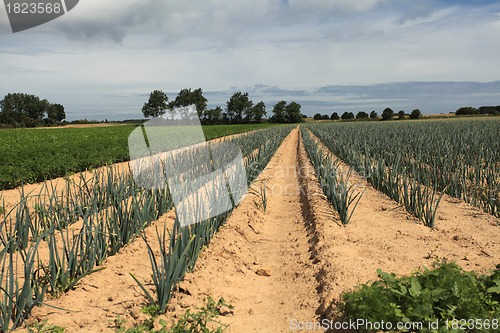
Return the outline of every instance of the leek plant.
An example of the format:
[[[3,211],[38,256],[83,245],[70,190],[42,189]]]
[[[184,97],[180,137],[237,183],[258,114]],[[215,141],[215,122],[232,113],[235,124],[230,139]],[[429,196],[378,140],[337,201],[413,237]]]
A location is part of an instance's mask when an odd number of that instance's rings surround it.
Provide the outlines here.
[[[267,193],[266,184],[264,180],[262,183],[261,190],[261,192],[262,206],[265,213],[267,209]]]
[[[19,249],[19,253],[9,252],[10,246],[5,246],[0,252],[0,265],[1,269],[0,280],[0,331],[7,332],[16,328],[23,324],[28,317],[34,307],[42,304],[43,298],[47,288],[36,279],[35,266],[35,258],[40,240],[26,249]],[[17,262],[21,256],[24,266],[22,279],[18,279],[17,272]]]
[[[351,172],[350,169],[345,177],[339,170],[339,161],[332,161],[330,156],[325,156],[323,152],[305,129],[301,128],[301,136],[303,139],[304,146],[314,168],[319,182],[322,189],[332,206],[338,213],[342,224],[348,224],[364,192],[357,191],[359,186],[355,184],[349,184],[349,180]]]
[[[380,136],[388,135],[364,126],[357,128],[352,125],[367,125],[365,124],[348,124],[351,126],[345,128],[346,132],[338,131],[338,127],[311,126],[310,130],[335,154],[354,167],[358,172],[363,173],[366,178],[374,187],[405,207],[407,211],[421,220],[426,226],[434,228],[436,211],[443,194],[447,191],[447,186],[439,187],[439,170],[434,170],[426,164],[414,159],[412,154],[404,148],[388,146],[386,150],[375,149],[367,143],[368,134],[374,133]],[[392,137],[396,137],[396,132],[391,132],[389,128],[384,128]],[[342,140],[349,138],[351,145],[347,144],[341,145]],[[421,153],[415,152],[415,156],[422,156]],[[412,147],[418,151],[417,146]]]
[[[150,260],[152,267],[152,278],[156,293],[155,298],[148,289],[144,285],[134,274],[130,273],[132,277],[138,284],[144,293],[151,305],[155,305],[160,313],[164,313],[171,298],[173,290],[178,282],[183,278],[188,266],[188,258],[187,254],[193,243],[195,235],[188,239],[183,238],[179,231],[180,225],[177,219],[175,220],[173,232],[169,234],[169,239],[167,239],[167,229],[165,224],[161,234],[156,228],[157,238],[160,248],[160,256],[158,261],[147,239],[143,236],[145,242],[147,247]]]
[[[152,267],[152,277],[154,288],[154,295],[133,273],[129,273],[139,285],[150,305],[155,306],[160,313],[165,311],[177,283],[182,280],[186,272],[193,269],[201,250],[208,245],[212,237],[225,222],[232,209],[200,222],[181,227],[178,215],[176,217],[172,231],[168,233],[169,239],[167,239],[166,224],[161,234],[157,228],[157,239],[160,250],[159,257],[155,256],[148,239],[142,235],[147,247]],[[245,167],[249,183],[257,177],[274,154],[284,138],[290,131],[292,127],[284,126],[277,129],[258,131],[258,133],[251,133],[238,137],[235,141],[257,147],[258,153],[253,155],[254,149],[243,149],[245,158]],[[204,210],[203,204],[193,204],[193,210]],[[190,212],[189,217],[203,216],[202,212]],[[198,191],[193,203],[199,202],[201,195]],[[185,151],[186,154],[197,154],[197,149]],[[195,166],[186,166],[186,172],[190,172]],[[218,165],[217,161],[212,161],[213,165]],[[233,207],[235,202],[231,200]],[[183,221],[188,217],[184,216]],[[178,163],[182,163],[180,158]]]
[[[395,200],[401,203],[403,194],[395,188],[402,186],[402,170],[406,169],[409,176],[437,193],[427,195],[428,198],[437,197],[439,192],[461,199],[497,217],[500,217],[500,182],[499,171],[500,141],[496,135],[500,130],[500,122],[489,119],[462,119],[460,120],[407,122],[346,123],[306,125],[332,152],[361,173],[379,189]]]

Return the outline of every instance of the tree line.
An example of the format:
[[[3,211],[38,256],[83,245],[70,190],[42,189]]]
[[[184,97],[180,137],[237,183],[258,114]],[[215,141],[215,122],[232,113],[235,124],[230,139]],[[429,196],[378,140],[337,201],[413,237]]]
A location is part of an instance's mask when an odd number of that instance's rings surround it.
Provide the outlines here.
[[[455,114],[459,116],[462,115],[488,115],[486,114],[495,115],[500,115],[500,106],[482,106],[478,108],[470,107],[462,107],[458,109],[455,113]]]
[[[376,111],[372,111],[369,113],[362,111],[358,112],[355,116],[353,112],[345,112],[340,116],[336,111],[331,114],[332,115],[316,113],[313,118],[316,120],[351,120],[355,119],[357,120],[370,119],[374,120],[378,119],[385,120],[397,119],[401,120],[406,118],[413,119],[418,119],[422,118],[422,112],[418,109],[414,109],[409,114],[402,110],[396,113],[390,108],[385,108],[382,113],[380,119]],[[453,113],[458,116],[465,115],[500,115],[500,106],[482,106],[478,108],[470,107],[462,107]]]
[[[0,102],[0,124],[10,127],[27,127],[48,126],[60,124],[66,117],[64,106],[56,103],[51,103],[46,99],[41,99],[37,96],[23,93],[8,93]]]
[[[337,112],[333,112],[330,116],[326,114],[322,115],[319,113],[315,114],[313,118],[316,120],[340,120],[338,119],[346,120],[350,120],[355,119],[359,120],[368,119],[379,119],[378,113],[374,110],[369,113],[362,111],[358,112],[355,116],[353,112],[344,112],[340,117]],[[385,108],[381,115],[381,120],[388,120],[392,119],[397,115],[399,119],[404,119],[407,117],[410,119],[419,119],[423,116],[419,109],[415,109],[409,114],[402,110],[396,113],[390,108]]]
[[[224,109],[220,106],[210,109],[207,106],[207,100],[204,96],[201,87],[192,91],[190,88],[181,90],[174,100],[169,102],[167,94],[160,90],[151,91],[148,101],[143,104],[142,111],[145,118],[158,117],[178,108],[193,105],[195,106],[200,120],[202,124],[230,124],[253,123],[260,123],[265,121],[279,123],[296,123],[304,121],[301,112],[301,105],[295,102],[288,103],[284,100],[280,101],[274,105],[272,111],[273,115],[268,118],[265,104],[262,100],[255,104],[249,97],[248,92],[237,92],[233,94],[227,102]]]

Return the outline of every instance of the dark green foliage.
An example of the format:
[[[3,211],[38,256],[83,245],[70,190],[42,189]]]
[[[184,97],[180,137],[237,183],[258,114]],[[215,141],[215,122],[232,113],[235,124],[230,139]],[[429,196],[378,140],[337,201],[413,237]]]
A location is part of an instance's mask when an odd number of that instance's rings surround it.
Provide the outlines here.
[[[404,111],[402,110],[401,109],[398,113],[398,118],[399,120],[403,120],[404,119],[406,115]]]
[[[209,109],[205,110],[202,120],[202,123],[211,125],[222,124],[222,117],[223,109],[219,106],[216,107],[212,109]]]
[[[394,111],[390,108],[385,108],[382,114],[382,120],[391,120],[394,115]]]
[[[362,111],[358,112],[356,115],[356,119],[367,119],[369,116],[366,112]]]
[[[266,107],[264,102],[260,101],[252,107],[250,114],[250,121],[258,123],[262,122],[263,117],[267,116],[266,115]]]
[[[299,123],[303,121],[303,119],[301,113],[301,105],[295,102],[292,102],[287,105],[285,109],[286,115],[286,122],[289,123]],[[326,119],[330,119],[329,118],[326,114]]]
[[[354,119],[355,117],[353,113],[351,112],[344,112],[341,117],[341,119],[346,120]]]
[[[370,118],[373,119],[377,119],[378,115],[377,112],[373,110],[373,111],[370,112]]]
[[[253,102],[249,98],[248,92],[243,93],[241,92],[234,93],[226,104],[226,112],[225,114],[230,124],[231,123],[243,123],[244,117],[243,119],[244,114],[247,118],[253,106]]]
[[[282,100],[274,105],[273,110],[273,116],[269,120],[269,122],[280,123],[298,123],[303,122],[304,117],[301,113],[301,105],[295,102],[291,102],[287,105],[286,101]],[[316,121],[323,118],[316,119],[316,115],[315,117]]]
[[[321,114],[320,113],[316,113],[313,118],[315,120],[322,120],[323,118]]]
[[[40,182],[52,178],[63,176],[67,174],[115,162],[125,161],[129,159],[127,141],[128,136],[134,127],[130,126],[118,126],[114,127],[86,128],[49,129],[43,130],[0,130],[0,150],[2,154],[0,161],[0,189],[14,188],[24,183]]]
[[[500,105],[498,106],[483,106],[479,107],[479,113],[482,114],[487,114],[500,115]]]
[[[179,319],[177,323],[170,328],[166,333],[183,333],[187,332],[194,333],[222,333],[228,326],[213,319],[223,314],[224,308],[230,309],[234,308],[231,305],[227,304],[223,298],[219,299],[216,303],[210,296],[206,301],[206,305],[198,312],[193,313],[189,310]],[[209,326],[210,323],[216,324],[214,328],[210,329],[211,325]]]
[[[421,111],[418,109],[414,109],[411,113],[409,117],[411,118],[409,119],[420,119],[422,116]]]
[[[476,115],[480,113],[479,111],[480,110],[473,107],[461,107],[454,113],[457,115]]]
[[[273,122],[282,123],[286,122],[285,121],[286,103],[286,101],[282,100],[278,102],[273,106],[273,116],[272,118]]]
[[[180,107],[184,107],[192,105],[195,105],[199,118],[201,119],[205,112],[207,107],[207,99],[203,95],[202,88],[195,89],[193,92],[190,88],[188,89],[182,89],[177,96],[174,101],[168,102],[168,108],[171,109]]]
[[[157,117],[161,115],[165,114],[167,107],[167,103],[168,99],[167,94],[160,90],[153,90],[150,94],[148,101],[143,105],[142,112],[145,118],[153,117]]]
[[[45,99],[41,100],[38,96],[22,93],[8,93],[0,103],[0,124],[5,124],[14,127],[33,127],[43,125],[56,125],[66,118],[64,107],[60,104],[51,104]]]
[[[25,129],[10,129],[0,130],[0,190],[14,188],[23,184],[38,182],[105,165],[129,160],[128,143],[128,137],[135,126],[128,125],[124,126],[96,127],[90,128],[64,128],[39,130]],[[243,125],[202,126],[207,140],[223,136],[274,126],[265,124]]]
[[[338,120],[340,118],[337,112],[333,112],[330,118],[332,120]]]
[[[427,323],[439,320],[440,328],[439,332],[445,332],[444,327],[446,320],[459,319],[498,319],[500,315],[500,264],[491,276],[478,276],[472,272],[464,272],[457,264],[441,261],[434,264],[432,270],[426,269],[417,272],[410,276],[396,278],[394,274],[389,274],[378,270],[379,280],[369,285],[365,284],[352,291],[343,294],[339,305],[339,316],[343,319],[353,319],[362,318],[374,322],[392,322],[395,328],[398,322],[422,322],[426,328]],[[490,330],[478,330],[474,332],[490,332]],[[431,331],[423,329],[422,333]]]

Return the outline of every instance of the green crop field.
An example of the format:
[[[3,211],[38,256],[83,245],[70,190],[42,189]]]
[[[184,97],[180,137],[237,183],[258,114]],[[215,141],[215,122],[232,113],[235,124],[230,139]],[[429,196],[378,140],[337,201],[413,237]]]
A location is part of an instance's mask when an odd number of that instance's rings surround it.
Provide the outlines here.
[[[137,125],[73,128],[19,129],[8,129],[0,130],[0,190],[14,188],[24,183],[34,183],[100,166],[129,160],[128,143],[128,136]],[[207,140],[219,137],[274,126],[271,124],[240,124],[236,125],[214,125],[202,126]]]
[[[500,131],[500,122],[494,117],[484,119],[470,119],[391,122],[363,123],[346,122],[304,125],[315,135],[336,155],[362,175],[377,189],[404,206],[412,214],[429,226],[433,227],[436,210],[440,199],[438,192],[445,193],[469,203],[495,216],[500,217],[498,166],[500,146],[498,138]],[[314,152],[312,160],[321,165],[323,159],[313,157],[319,153]],[[308,142],[308,133],[304,132],[305,142]]]

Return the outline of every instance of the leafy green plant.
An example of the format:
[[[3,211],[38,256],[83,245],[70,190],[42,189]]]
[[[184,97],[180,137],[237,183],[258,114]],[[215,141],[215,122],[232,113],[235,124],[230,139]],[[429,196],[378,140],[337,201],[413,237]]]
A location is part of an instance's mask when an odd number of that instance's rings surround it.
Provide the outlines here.
[[[198,312],[192,313],[189,309],[178,321],[178,322],[167,330],[168,333],[181,333],[185,332],[200,333],[221,333],[229,326],[214,319],[222,314],[222,309],[225,307],[232,309],[233,307],[225,302],[224,298],[220,298],[216,303],[210,296],[206,301],[206,305]],[[210,329],[208,325],[212,323],[217,324],[217,327]]]
[[[125,321],[119,317],[115,320],[116,333],[222,333],[229,325],[220,322],[216,318],[222,315],[228,309],[234,309],[231,305],[226,303],[222,297],[218,301],[214,301],[210,296],[205,301],[205,305],[199,310],[194,312],[188,309],[176,322],[169,325],[167,321],[162,319],[159,320],[160,329],[156,330],[154,328],[153,322],[157,314],[153,313],[151,318],[133,328],[126,329]]]
[[[265,180],[264,182],[263,180],[260,192],[261,197],[262,201],[262,207],[265,213],[267,209],[267,192]]]
[[[0,148],[3,162],[0,166],[0,190],[14,188],[29,183],[42,182],[48,179],[59,177],[97,167],[129,160],[128,145],[128,137],[137,125],[120,126],[78,128],[46,129],[42,131],[34,131],[30,129],[3,129],[0,133]],[[233,125],[202,126],[206,139],[209,140],[227,135],[268,128],[277,125],[263,124],[239,124]]]
[[[379,280],[372,283],[362,285],[353,291],[344,293],[338,305],[340,320],[363,318],[372,323],[391,322],[395,328],[398,323],[420,322],[425,323],[438,321],[442,330],[447,320],[460,319],[494,319],[500,317],[500,264],[491,275],[479,276],[472,272],[465,272],[456,263],[444,261],[438,261],[433,264],[433,269],[426,268],[411,275],[398,278],[394,275],[378,270]],[[485,332],[489,330],[478,330],[478,332]]]
[[[44,320],[40,322],[32,325],[30,329],[31,332],[42,333],[63,333],[67,330],[63,327],[61,327],[50,323],[49,324],[47,320]]]

